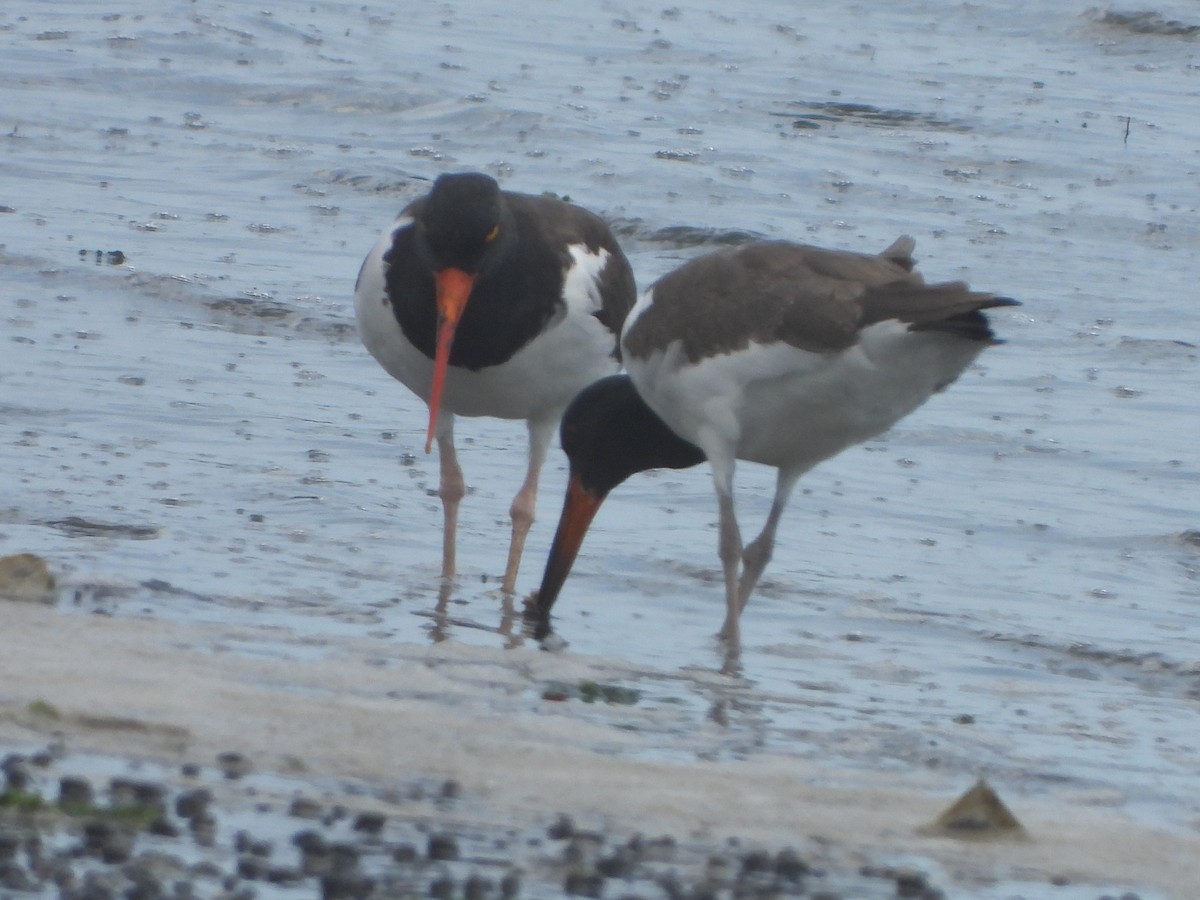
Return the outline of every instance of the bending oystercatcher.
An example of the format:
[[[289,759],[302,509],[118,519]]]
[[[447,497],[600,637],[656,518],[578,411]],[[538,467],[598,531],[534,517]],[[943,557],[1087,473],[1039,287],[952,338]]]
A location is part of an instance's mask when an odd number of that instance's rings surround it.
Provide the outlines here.
[[[429,193],[406,207],[366,258],[357,280],[355,306],[362,341],[383,368],[429,404],[426,453],[436,437],[440,461],[440,494],[444,512],[442,576],[447,582],[454,577],[457,509],[466,489],[454,446],[455,415],[526,419],[529,433],[528,473],[511,506],[512,536],[502,589],[512,593],[527,532],[533,520],[539,473],[554,430],[567,404],[584,386],[619,368],[617,334],[636,298],[632,270],[609,229],[597,215],[555,198],[502,191],[494,179],[478,173],[440,175]]]
[[[985,347],[998,343],[982,310],[1019,304],[1011,299],[969,290],[962,281],[927,285],[914,269],[913,240],[905,235],[880,255],[864,255],[784,242],[756,242],[694,259],[659,280],[644,293],[625,324],[621,342],[628,375],[612,376],[588,388],[570,405],[562,424],[562,443],[571,464],[568,491],[542,584],[527,610],[539,639],[550,634],[549,615],[594,514],[610,490],[634,473],[657,467],[682,468],[709,460],[719,508],[719,555],[723,567],[727,609],[721,635],[736,654],[740,614],[772,554],[778,522],[798,476],[847,447],[878,435],[955,380]],[[779,470],[774,500],[759,537],[744,547],[734,511],[733,484],[736,459],[771,465]]]

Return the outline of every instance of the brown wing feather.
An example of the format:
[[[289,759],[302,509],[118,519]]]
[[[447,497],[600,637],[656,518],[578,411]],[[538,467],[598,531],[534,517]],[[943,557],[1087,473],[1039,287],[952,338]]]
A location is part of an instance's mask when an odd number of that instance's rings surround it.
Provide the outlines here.
[[[914,269],[912,237],[903,236],[877,256],[782,242],[760,242],[720,251],[695,259],[659,280],[653,287],[653,303],[623,338],[627,351],[641,358],[679,339],[690,362],[743,349],[751,342],[766,343],[781,341],[813,352],[834,352],[854,345],[862,328],[890,318],[909,323],[914,330],[943,330],[981,341],[993,338],[979,310],[1016,303],[987,293],[972,292],[962,281],[928,285]]]
[[[533,214],[525,217],[525,227],[541,229],[549,235],[557,236],[567,244],[582,244],[594,253],[601,249],[609,253],[608,261],[598,277],[601,307],[596,316],[615,336],[619,334],[624,321],[636,298],[636,291],[632,269],[625,255],[606,224],[599,216],[586,209],[552,197],[506,192],[507,201],[514,210],[528,210]],[[560,261],[565,268],[572,262],[565,252]],[[615,353],[619,358],[619,347],[614,343]],[[553,244],[552,238],[546,237],[546,243]]]

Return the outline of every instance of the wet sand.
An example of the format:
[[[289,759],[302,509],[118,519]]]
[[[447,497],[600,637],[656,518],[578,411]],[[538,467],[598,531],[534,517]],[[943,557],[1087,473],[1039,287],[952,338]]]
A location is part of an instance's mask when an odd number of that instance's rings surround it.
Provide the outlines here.
[[[131,773],[157,773],[178,792],[190,785],[178,772],[194,766],[200,783],[216,788],[225,843],[238,823],[284,847],[288,829],[278,821],[298,796],[315,800],[322,810],[345,806],[344,819],[371,810],[434,832],[494,837],[504,845],[485,852],[524,872],[525,896],[551,895],[570,867],[556,866],[556,847],[527,845],[566,814],[580,831],[601,834],[610,848],[635,836],[672,838],[685,848],[676,868],[699,882],[707,853],[732,855],[735,870],[746,852],[776,854],[789,847],[819,870],[833,896],[858,897],[858,881],[882,888],[881,874],[863,880],[859,871],[920,873],[950,896],[984,896],[996,880],[1027,896],[1095,896],[1096,885],[1145,885],[1178,897],[1200,878],[1200,841],[1139,825],[1097,797],[1050,805],[1023,797],[1013,805],[1031,840],[966,841],[918,835],[953,798],[937,793],[945,781],[933,773],[866,772],[775,757],[682,762],[634,759],[641,732],[655,727],[628,707],[546,698],[548,685],[609,681],[617,670],[602,661],[529,649],[504,651],[445,645],[429,648],[340,640],[322,642],[321,659],[253,659],[221,648],[262,639],[254,629],[186,627],[153,621],[74,616],[33,604],[8,605],[0,677],[7,688],[0,740],[31,753],[55,745],[54,775],[103,771],[96,758],[125,759]],[[226,753],[245,761],[245,781],[224,779],[220,760]],[[740,690],[713,675],[714,697],[736,704]],[[454,802],[439,808],[440,785],[455,782]],[[482,867],[498,885],[504,866]],[[263,807],[258,828],[246,810]]]

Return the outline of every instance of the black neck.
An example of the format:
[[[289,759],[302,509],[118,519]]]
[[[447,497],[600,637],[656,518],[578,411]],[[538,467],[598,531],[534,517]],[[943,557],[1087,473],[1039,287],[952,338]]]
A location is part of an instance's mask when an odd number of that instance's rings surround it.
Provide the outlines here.
[[[650,409],[638,394],[628,375],[614,375],[599,380],[580,393],[568,408],[561,426],[562,444],[570,462],[572,474],[577,476],[585,489],[601,497],[634,474],[656,468],[686,469],[704,461],[705,457],[701,450],[678,436]]]

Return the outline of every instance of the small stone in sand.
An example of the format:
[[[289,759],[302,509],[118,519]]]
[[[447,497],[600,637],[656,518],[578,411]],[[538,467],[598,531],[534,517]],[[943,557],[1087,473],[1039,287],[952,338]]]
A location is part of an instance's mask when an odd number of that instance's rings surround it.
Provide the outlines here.
[[[225,777],[229,779],[238,779],[251,772],[251,765],[248,759],[242,754],[236,751],[226,751],[217,755],[217,762]]]
[[[47,564],[42,558],[30,553],[22,553],[0,557],[0,598],[21,602],[52,603],[56,597],[56,581]]]
[[[459,849],[457,840],[452,833],[439,832],[430,835],[428,843],[427,854],[431,860],[455,860],[459,858]]]
[[[987,782],[981,778],[933,822],[918,830],[922,834],[974,839],[1019,838],[1027,837],[1024,828]]]

